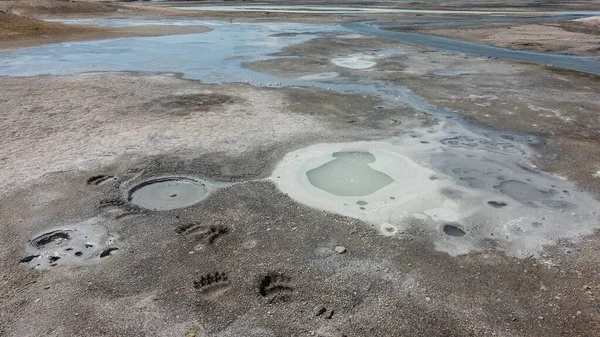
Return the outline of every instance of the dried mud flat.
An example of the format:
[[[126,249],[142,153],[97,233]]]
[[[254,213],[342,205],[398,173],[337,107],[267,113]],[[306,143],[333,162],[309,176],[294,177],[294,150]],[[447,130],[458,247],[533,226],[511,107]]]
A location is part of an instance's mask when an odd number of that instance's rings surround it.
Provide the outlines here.
[[[564,20],[556,23],[536,24],[491,24],[484,27],[480,25],[463,25],[425,29],[410,30],[420,34],[432,35],[504,47],[519,50],[524,50],[581,55],[596,57],[600,54],[600,25],[590,24],[594,21],[584,21],[580,20]]]
[[[267,59],[247,64],[248,68],[282,78],[323,82],[322,87],[264,86],[239,83],[207,84],[171,73],[102,72],[24,77],[0,76],[0,192],[0,280],[0,335],[13,336],[149,336],[548,336],[593,336],[600,333],[599,232],[573,240],[560,238],[531,258],[510,257],[492,238],[465,255],[453,256],[436,249],[439,236],[456,243],[470,236],[456,224],[443,223],[433,230],[420,218],[407,219],[407,228],[387,235],[356,218],[305,206],[277,187],[272,173],[287,154],[321,143],[379,142],[437,130],[444,118],[426,113],[409,100],[392,100],[363,93],[340,93],[326,88],[341,83],[386,83],[407,87],[435,107],[458,113],[454,116],[519,139],[524,134],[534,137],[531,174],[541,170],[575,183],[578,190],[600,198],[599,77],[541,66],[436,51],[358,35],[332,34],[285,47],[278,55],[295,58]],[[166,200],[135,200],[132,194],[151,187]],[[180,204],[176,199],[192,195],[197,201]],[[162,210],[155,211],[153,202],[161,202]],[[505,206],[499,200],[489,208]]]

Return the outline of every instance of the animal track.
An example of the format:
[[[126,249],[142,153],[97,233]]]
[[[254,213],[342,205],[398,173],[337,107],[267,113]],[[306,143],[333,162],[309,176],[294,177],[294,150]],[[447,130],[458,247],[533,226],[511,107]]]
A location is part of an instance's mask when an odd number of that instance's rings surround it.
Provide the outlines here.
[[[194,281],[194,288],[199,290],[203,295],[208,296],[217,296],[223,293],[230,288],[230,284],[229,279],[226,273],[215,272],[208,274],[202,276],[199,281]]]
[[[117,179],[117,177],[109,175],[96,175],[98,176],[93,176],[87,179],[87,184],[90,185],[100,185],[108,181]]]
[[[131,168],[129,169],[124,173],[129,174],[134,174],[142,172],[144,170],[141,168]]]
[[[120,199],[116,198],[114,199],[104,199],[99,202],[98,207],[104,211],[113,215],[115,220],[116,220],[133,215],[139,214],[139,209],[131,205],[126,203]]]
[[[281,273],[272,273],[267,275],[262,278],[259,284],[259,293],[261,296],[269,299],[269,303],[279,298],[280,299],[284,300],[293,293],[295,289],[292,284],[291,278]]]
[[[100,253],[99,257],[102,258],[109,256],[114,251],[118,250],[118,248],[116,247],[109,247],[105,249]]]
[[[120,199],[103,199],[105,200],[101,200],[99,203],[100,208],[111,207],[117,207],[124,206],[124,201]]]
[[[215,225],[207,227],[196,224],[190,224],[179,226],[176,230],[176,232],[202,244],[212,245],[219,239],[223,236],[229,233],[229,228],[225,226],[219,225]]]

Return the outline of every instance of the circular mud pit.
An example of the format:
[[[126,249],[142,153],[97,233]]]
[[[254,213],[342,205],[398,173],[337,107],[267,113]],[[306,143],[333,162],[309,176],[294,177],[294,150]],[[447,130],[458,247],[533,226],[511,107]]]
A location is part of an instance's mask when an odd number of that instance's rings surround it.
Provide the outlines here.
[[[107,257],[119,249],[113,245],[116,243],[116,238],[110,234],[108,229],[104,224],[100,223],[95,219],[91,219],[85,222],[75,225],[47,231],[36,236],[27,243],[25,250],[25,254],[19,262],[33,269],[45,269],[65,264],[80,265],[98,259]]]
[[[160,211],[177,209],[187,207],[195,204],[203,200],[209,195],[210,191],[206,184],[198,180],[185,177],[165,177],[148,180],[140,183],[129,190],[127,200],[133,204],[146,209]]]
[[[273,173],[273,177],[279,188],[295,200],[310,206],[365,220],[372,223],[387,223],[390,219],[391,213],[402,209],[403,205],[410,204],[408,214],[412,214],[412,208],[425,209],[438,202],[439,192],[441,182],[428,180],[433,172],[400,153],[394,151],[393,145],[386,143],[357,142],[342,144],[318,144],[288,154],[279,164]]]

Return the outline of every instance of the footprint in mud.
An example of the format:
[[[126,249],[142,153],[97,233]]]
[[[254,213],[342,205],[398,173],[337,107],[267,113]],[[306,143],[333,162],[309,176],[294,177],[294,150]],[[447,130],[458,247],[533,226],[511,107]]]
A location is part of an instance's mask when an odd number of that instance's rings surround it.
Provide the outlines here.
[[[118,250],[118,248],[116,247],[109,247],[105,249],[99,254],[100,259],[111,255],[112,252]]]
[[[195,289],[198,289],[202,295],[202,296],[211,298],[219,296],[225,292],[230,289],[230,283],[227,274],[218,272],[203,275],[198,281],[194,281],[193,285]]]
[[[97,175],[91,177],[87,179],[86,183],[89,185],[97,185],[95,186],[101,185],[107,182],[116,180],[118,178],[117,177],[109,175]]]
[[[289,297],[294,292],[295,288],[293,287],[291,278],[281,273],[272,273],[267,275],[262,278],[259,284],[259,293],[262,297],[267,298],[269,303],[277,300],[286,301]]]
[[[131,168],[126,171],[125,170],[125,174],[129,174],[127,175],[133,174],[137,174],[142,172],[144,170],[141,168]]]
[[[116,199],[106,199],[102,200],[99,202],[99,206],[100,208],[109,207],[120,207],[125,205],[125,203],[123,200],[114,198]]]
[[[190,224],[179,226],[176,230],[176,232],[185,236],[190,239],[203,245],[211,245],[215,244],[218,240],[229,233],[229,228],[225,226],[219,225],[213,225],[208,227],[197,224]]]
[[[502,208],[508,205],[507,203],[498,201],[488,201],[487,204],[492,207],[497,208]]]
[[[99,201],[98,208],[104,212],[112,214],[116,220],[132,215],[138,214],[140,210],[127,203],[126,204],[123,200],[116,198],[112,199],[106,199]]]

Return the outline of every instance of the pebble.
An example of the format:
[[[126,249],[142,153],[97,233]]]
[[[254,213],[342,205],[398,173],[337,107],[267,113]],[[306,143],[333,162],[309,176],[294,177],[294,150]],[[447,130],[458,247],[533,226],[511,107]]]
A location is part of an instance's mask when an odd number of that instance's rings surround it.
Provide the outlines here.
[[[348,250],[345,247],[341,246],[335,246],[334,250],[335,250],[336,253],[341,254],[345,253]]]

